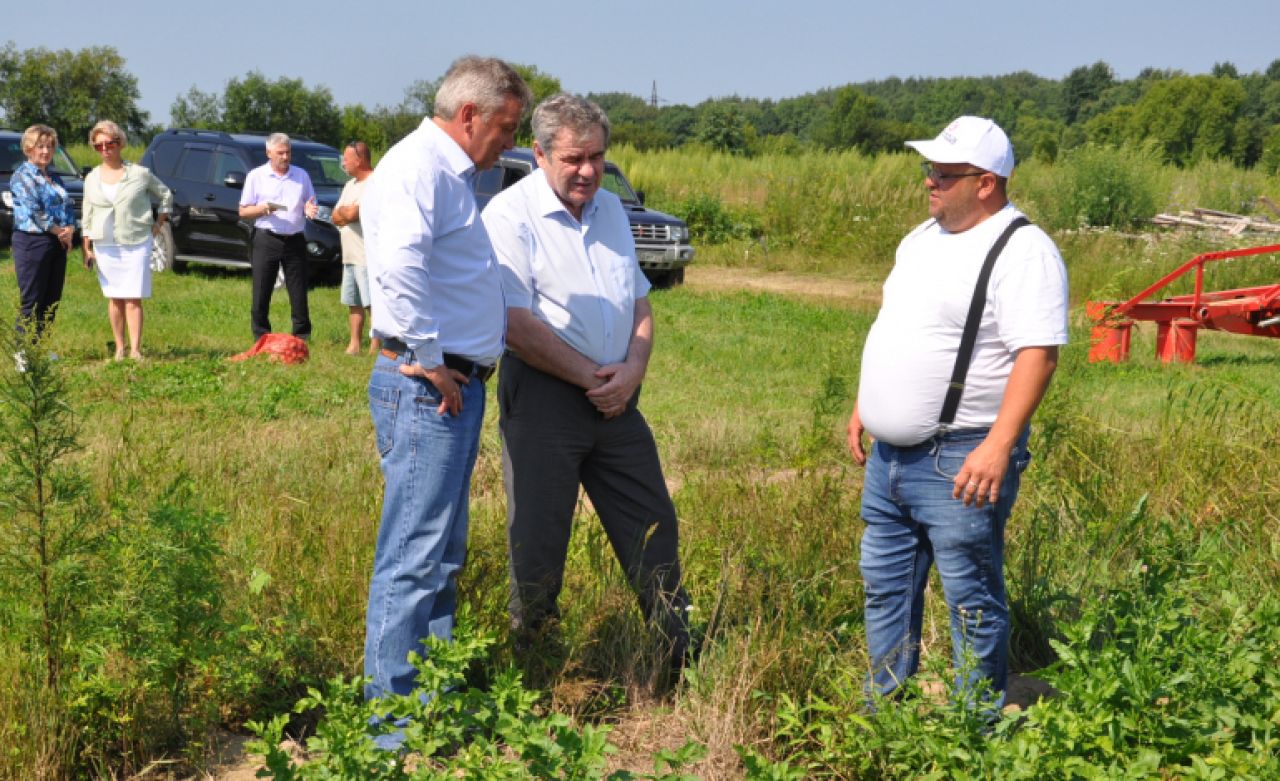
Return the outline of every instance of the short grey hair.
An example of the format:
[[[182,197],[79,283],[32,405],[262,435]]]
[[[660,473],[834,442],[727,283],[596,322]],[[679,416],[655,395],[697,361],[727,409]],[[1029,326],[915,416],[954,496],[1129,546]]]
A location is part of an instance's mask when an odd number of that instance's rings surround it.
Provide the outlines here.
[[[566,93],[560,93],[546,99],[535,108],[532,119],[533,134],[540,148],[546,153],[550,153],[555,139],[562,130],[568,130],[577,139],[583,138],[598,126],[603,132],[605,148],[608,146],[611,128],[607,115],[599,105],[587,99]]]
[[[287,134],[280,132],[269,134],[265,141],[265,148],[269,150],[275,147],[282,146],[291,146],[291,139]]]
[[[486,117],[503,108],[508,98],[514,98],[520,102],[522,111],[532,103],[531,92],[519,73],[501,59],[464,56],[453,63],[444,77],[435,95],[434,117],[444,120],[453,120],[466,102],[474,103],[479,109],[481,115]]]

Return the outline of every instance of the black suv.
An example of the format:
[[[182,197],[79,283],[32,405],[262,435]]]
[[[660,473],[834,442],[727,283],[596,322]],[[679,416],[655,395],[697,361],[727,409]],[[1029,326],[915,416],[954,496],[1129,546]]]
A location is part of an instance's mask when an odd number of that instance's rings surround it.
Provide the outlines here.
[[[0,244],[9,244],[14,225],[14,212],[12,196],[9,190],[9,180],[14,170],[27,159],[21,145],[22,132],[0,128]],[[54,153],[49,169],[59,175],[66,189],[73,199],[78,221],[83,201],[83,179],[64,150],[60,146]]]
[[[250,266],[252,225],[239,217],[239,201],[248,171],[266,163],[265,133],[236,133],[191,129],[171,129],[154,136],[140,161],[172,190],[174,198],[172,219],[157,237],[153,250],[167,266],[189,262],[241,268]],[[340,153],[335,148],[298,137],[291,137],[292,164],[306,170],[315,189],[319,211],[317,217],[306,221],[304,233],[314,276],[334,276],[341,269],[341,245],[338,230],[330,221],[332,210],[348,177],[342,170]]]
[[[641,269],[656,287],[669,287],[683,281],[685,266],[692,261],[694,249],[689,243],[689,232],[686,224],[678,218],[644,207],[644,193],[635,191],[617,166],[606,161],[602,187],[620,197],[629,219]],[[494,167],[479,174],[474,181],[478,207],[483,209],[495,195],[538,168],[533,152],[530,148],[518,147],[503,153]]]

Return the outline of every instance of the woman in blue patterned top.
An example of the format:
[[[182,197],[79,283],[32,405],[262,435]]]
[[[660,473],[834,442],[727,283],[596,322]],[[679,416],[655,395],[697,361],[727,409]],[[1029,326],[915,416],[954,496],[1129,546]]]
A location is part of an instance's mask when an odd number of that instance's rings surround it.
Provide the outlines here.
[[[10,181],[10,189],[14,203],[14,229],[12,237],[12,251],[21,300],[21,311],[18,327],[21,331],[28,320],[34,320],[37,334],[53,320],[56,306],[61,297],[66,273],[67,253],[72,244],[76,221],[73,202],[58,175],[49,168],[58,144],[56,131],[45,125],[37,124],[27,128],[22,137],[22,147],[27,160],[14,171]]]

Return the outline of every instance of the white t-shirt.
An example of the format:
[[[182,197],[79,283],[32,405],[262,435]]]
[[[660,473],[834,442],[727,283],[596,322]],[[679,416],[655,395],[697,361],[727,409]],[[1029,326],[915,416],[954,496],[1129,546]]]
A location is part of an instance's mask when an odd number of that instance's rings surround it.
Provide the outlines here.
[[[1011,221],[1022,214],[1011,205],[967,231],[952,235],[931,219],[915,229],[899,244],[894,267],[884,285],[882,307],[864,345],[859,392],[859,413],[865,429],[877,439],[899,446],[917,445],[935,434],[976,281],[989,249]],[[1024,347],[1066,344],[1068,294],[1065,267],[1055,244],[1040,228],[1032,225],[1020,228],[1010,238],[993,269],[964,393],[952,427],[958,429],[990,427],[995,421],[1016,353]]]
[[[362,266],[366,265],[363,232],[360,220],[358,219],[339,228],[344,264]],[[352,203],[360,203],[368,177],[363,180],[350,179],[344,186],[340,198],[335,206],[335,210]]]

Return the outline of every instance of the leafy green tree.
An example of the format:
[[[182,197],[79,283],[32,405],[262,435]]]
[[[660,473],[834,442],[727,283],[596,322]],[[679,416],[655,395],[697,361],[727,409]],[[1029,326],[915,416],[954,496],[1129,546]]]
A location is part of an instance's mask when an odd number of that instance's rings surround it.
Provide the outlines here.
[[[201,91],[193,85],[185,95],[179,95],[171,105],[170,112],[172,126],[206,129],[217,129],[221,127],[222,119],[222,104],[218,95]]]
[[[222,121],[225,129],[275,131],[304,135],[321,142],[335,145],[340,143],[341,116],[329,89],[321,85],[309,90],[301,80],[283,77],[271,82],[260,71],[252,71],[242,79],[232,78],[224,91]]]
[[[835,100],[813,132],[813,138],[816,143],[829,149],[845,149],[856,148],[864,152],[872,152],[887,148],[891,134],[887,113],[882,103],[849,85],[836,90]]]
[[[1134,136],[1131,126],[1133,121],[1134,107],[1129,105],[1121,105],[1105,113],[1094,116],[1084,123],[1084,131],[1085,137],[1089,143],[1102,146],[1116,146],[1123,145]],[[1071,148],[1080,144],[1071,144]]]
[[[1024,116],[1019,118],[1011,135],[1011,141],[1015,150],[1015,157],[1019,162],[1035,158],[1050,162],[1054,161],[1058,155],[1065,126],[1062,122],[1054,119],[1034,116]]]
[[[1216,78],[1224,78],[1237,79],[1241,77],[1238,68],[1232,63],[1228,61],[1215,62],[1209,74]]]
[[[1116,83],[1114,72],[1106,62],[1100,60],[1089,66],[1077,67],[1070,72],[1062,82],[1063,116],[1066,123],[1073,124],[1094,114],[1094,108],[1106,91]]]
[[[627,144],[639,150],[648,150],[669,148],[675,145],[672,136],[654,122],[645,123],[628,121],[620,122],[611,121],[611,145]]]
[[[141,137],[146,134],[148,114],[138,108],[139,91],[136,78],[125,69],[125,59],[112,47],[92,47],[75,51],[67,49],[53,51],[43,48],[20,50],[10,41],[0,51],[0,109],[7,124],[19,129],[38,122],[50,125],[58,131],[64,143],[84,142],[91,127],[99,120],[112,119],[130,133]]]
[[[1201,159],[1229,157],[1235,145],[1234,130],[1244,99],[1244,89],[1237,80],[1209,76],[1174,77],[1153,85],[1135,107],[1130,127],[1131,139],[1154,139],[1163,151],[1166,160],[1182,166]]]
[[[1270,175],[1280,174],[1280,125],[1274,125],[1265,138],[1259,164],[1263,172]]]
[[[746,154],[749,150],[749,143],[755,136],[755,131],[737,106],[730,103],[710,102],[700,110],[695,130],[695,139],[714,149],[734,154]]]
[[[532,103],[522,119],[517,135],[518,142],[529,144],[533,138],[531,123],[531,110],[543,100],[563,91],[560,80],[556,77],[541,72],[535,66],[512,63],[512,67],[518,72],[528,86],[532,94]]]
[[[423,118],[433,116],[434,110],[435,97],[444,76],[434,80],[418,79],[411,83],[405,90],[404,98],[399,107],[401,111]]]

